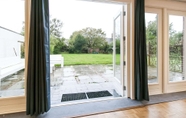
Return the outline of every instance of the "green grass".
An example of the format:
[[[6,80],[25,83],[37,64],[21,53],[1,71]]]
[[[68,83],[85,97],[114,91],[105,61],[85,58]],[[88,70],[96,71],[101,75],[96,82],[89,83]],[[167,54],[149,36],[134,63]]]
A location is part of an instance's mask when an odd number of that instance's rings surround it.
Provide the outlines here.
[[[65,66],[72,65],[91,65],[106,64],[112,64],[113,58],[112,54],[62,54],[62,55],[64,58],[64,64]],[[116,63],[119,64],[120,56],[118,53],[116,56]]]

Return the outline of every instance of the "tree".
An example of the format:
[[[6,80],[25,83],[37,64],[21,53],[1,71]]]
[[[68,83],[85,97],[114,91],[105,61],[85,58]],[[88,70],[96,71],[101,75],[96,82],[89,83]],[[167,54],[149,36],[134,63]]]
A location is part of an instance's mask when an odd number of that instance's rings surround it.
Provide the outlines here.
[[[116,54],[120,54],[120,40],[116,40]]]
[[[83,37],[80,31],[77,31],[73,32],[73,33],[70,37],[69,44],[68,42],[69,48],[69,53],[86,53],[88,49],[87,48],[87,41],[84,36]]]
[[[65,41],[65,38],[61,38],[63,39],[59,39],[58,41],[59,42],[55,44],[53,51],[54,54],[61,54],[59,53],[64,52],[68,50],[68,46],[66,45],[64,41]]]
[[[146,40],[147,38],[146,42],[147,40],[148,49],[148,53],[151,54],[156,54],[157,50],[157,20],[152,21],[148,22],[148,24],[146,28]]]
[[[51,54],[55,53],[59,53],[58,50],[59,52],[58,48],[60,48],[61,51],[61,46],[65,46],[64,43],[65,45],[64,41],[64,37],[62,40],[61,36],[62,37],[61,27],[62,29],[63,24],[59,19],[53,18],[55,19],[51,19],[50,22],[50,52]],[[54,49],[55,47],[55,51],[54,53]]]
[[[76,37],[76,36],[80,34],[80,35],[82,34],[78,31],[75,31],[75,33],[74,31],[70,37],[69,42],[68,40],[69,53],[75,53],[75,49],[74,44]]]
[[[50,30],[50,36],[55,36],[53,37],[61,38],[62,36],[62,34],[61,29],[63,25],[62,21],[58,20],[60,19],[54,18],[50,20],[50,28],[49,26]],[[25,22],[21,23],[23,24],[21,32],[22,35],[26,34],[25,33]]]
[[[173,29],[173,23],[170,23],[169,26],[169,61],[171,62],[170,64],[170,68],[174,67],[177,63],[178,66],[180,63],[180,58],[181,58],[183,62],[182,54],[183,52],[183,32],[177,32],[177,31]],[[158,31],[157,25],[158,27],[157,19],[157,18],[153,21],[148,22],[146,29],[146,38],[148,49],[147,47],[148,55],[149,65],[157,66],[157,56],[156,56],[158,49],[157,45],[158,41],[157,39],[158,33],[157,29]]]
[[[60,40],[60,38],[57,38],[52,35],[50,35],[50,53],[53,54],[54,48],[56,45],[56,43],[57,45]]]
[[[51,19],[50,22],[50,36],[53,36],[57,38],[61,38],[62,36],[61,27],[62,29],[63,24],[59,19],[53,18],[55,19]]]
[[[76,35],[74,43],[74,46],[75,52],[79,53],[86,52],[87,52],[87,46],[86,48],[87,42],[87,41],[81,34],[77,34],[79,35]]]
[[[50,20],[50,28],[49,26],[50,30],[50,52],[51,54],[56,53],[60,53],[59,50],[61,51],[68,50],[67,46],[64,41],[66,40],[63,38],[62,39],[62,34],[61,29],[63,25],[62,21],[58,20],[60,19],[54,18]],[[24,24],[25,24],[23,21],[23,25],[21,33],[23,36],[25,32],[25,28]],[[54,50],[55,48],[55,52],[53,52]],[[64,48],[61,47],[64,46]]]
[[[110,47],[108,43],[109,42],[104,42],[102,46],[100,48],[101,52],[104,53],[109,53],[110,49]]]
[[[157,41],[158,43],[157,38],[158,35],[157,30],[157,20],[152,21],[148,22],[148,24],[146,28],[146,33],[147,45],[150,44],[150,47],[151,53],[155,54],[157,52],[156,48],[157,50]],[[169,28],[169,42],[170,46],[173,46],[177,44],[180,44],[181,40],[182,42],[183,33],[181,32],[176,32],[173,28],[173,23],[170,23]]]
[[[170,48],[169,46],[170,51],[170,55],[175,56],[182,56],[183,46],[183,33],[181,32],[174,32],[173,34],[169,36],[169,42]]]
[[[84,36],[86,38],[87,42],[87,47],[90,48],[94,49],[95,48],[100,48],[105,41],[106,33],[105,35],[105,31],[104,33],[101,29],[97,29],[89,27],[84,29],[83,29],[80,31],[83,37]]]
[[[105,31],[104,33],[101,29],[97,29],[88,27],[89,28],[81,29],[83,30],[72,32],[74,33],[70,36],[69,45],[69,49],[70,53],[73,53],[77,51],[84,52],[88,52],[89,48],[91,50],[96,50],[98,49],[99,51],[99,48],[103,48],[104,45],[105,47],[105,42],[106,42],[105,38],[106,36]]]
[[[173,24],[172,22],[169,26],[169,44],[172,46],[176,45],[180,45],[181,42],[182,44],[183,33],[181,32],[176,32],[173,28]]]

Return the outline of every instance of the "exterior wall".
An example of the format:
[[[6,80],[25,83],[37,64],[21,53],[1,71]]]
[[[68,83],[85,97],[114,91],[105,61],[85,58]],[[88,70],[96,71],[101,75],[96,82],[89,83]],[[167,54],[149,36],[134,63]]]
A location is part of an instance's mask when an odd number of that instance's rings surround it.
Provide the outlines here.
[[[21,62],[21,44],[22,43],[19,43],[24,41],[24,36],[23,36],[19,34],[4,28],[0,27],[0,66],[1,68],[5,68],[9,66],[14,65]]]

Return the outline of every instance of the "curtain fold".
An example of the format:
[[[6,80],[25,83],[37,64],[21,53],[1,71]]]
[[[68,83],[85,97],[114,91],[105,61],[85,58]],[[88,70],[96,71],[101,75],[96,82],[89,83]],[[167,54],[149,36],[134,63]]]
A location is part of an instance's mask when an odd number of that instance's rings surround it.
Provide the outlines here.
[[[27,78],[27,90],[26,96],[27,94],[26,103],[26,114],[29,115],[38,115],[48,111],[50,108],[50,67],[49,38],[49,4],[48,0],[31,0],[31,4],[30,23],[29,46],[28,51],[28,57]]]
[[[146,42],[146,36],[145,19],[145,1],[143,0],[135,0],[135,60],[134,64],[135,70],[134,69],[135,79],[135,99],[138,100],[149,100],[148,85],[147,68],[147,59]]]

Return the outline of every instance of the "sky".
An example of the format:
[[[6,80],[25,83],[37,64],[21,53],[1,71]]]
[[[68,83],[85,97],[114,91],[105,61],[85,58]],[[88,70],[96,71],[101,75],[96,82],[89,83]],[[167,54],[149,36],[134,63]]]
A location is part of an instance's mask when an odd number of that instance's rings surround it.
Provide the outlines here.
[[[177,32],[181,31],[179,32],[183,31],[183,16],[169,15],[169,24],[172,23],[173,23],[173,29],[177,31]],[[146,22],[146,26],[147,26],[149,21],[153,21],[157,19],[156,18],[157,14],[153,13],[145,13],[145,17],[146,21],[144,22]]]
[[[121,5],[117,4],[110,4],[106,3],[92,2],[76,0],[49,0],[50,10],[50,17],[52,18],[56,18],[62,21],[63,23],[62,32],[63,32],[62,36],[68,39],[73,32],[87,27],[100,28],[104,31],[105,31],[106,35],[107,38],[111,38],[111,34],[113,33],[113,18],[118,15],[121,8]],[[17,32],[20,33],[23,25],[24,17],[24,0],[0,0],[0,26],[4,27]],[[174,24],[173,28],[179,31],[181,31],[183,28],[179,26],[183,26],[182,17],[176,16],[170,16],[170,22],[174,22]],[[146,23],[150,21],[155,19],[155,14],[150,14],[146,15]]]
[[[22,0],[0,0],[0,26],[4,27],[6,28],[17,32],[20,33],[23,25],[25,9],[24,8],[24,1]]]
[[[56,18],[60,19],[63,23],[62,31],[65,38],[69,38],[70,35],[75,31],[77,31],[87,27],[100,28],[105,32],[108,38],[111,38],[111,35],[113,31],[113,19],[119,12],[121,8],[121,5],[114,4],[110,4],[94,2],[83,1],[71,0],[50,0],[50,14],[51,18]]]
[[[63,23],[62,32],[62,36],[66,38],[69,38],[71,34],[75,31],[80,30],[87,27],[100,28],[105,32],[107,37],[110,38],[113,31],[113,19],[119,12],[121,8],[121,5],[115,4],[113,4],[93,2],[73,0],[49,0],[50,17],[52,18],[56,18],[62,21]],[[1,14],[0,22],[0,26],[10,29],[19,33],[20,33],[23,25],[22,23],[24,20],[24,0],[0,0],[0,16]]]

